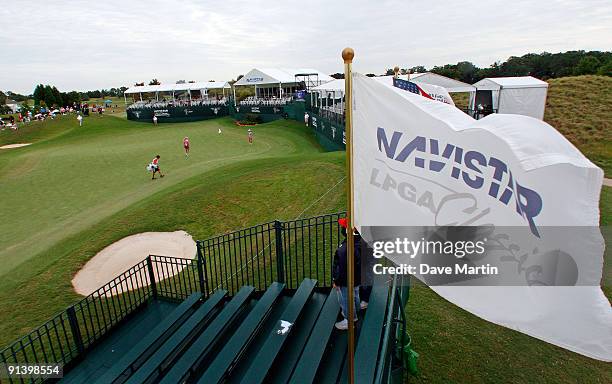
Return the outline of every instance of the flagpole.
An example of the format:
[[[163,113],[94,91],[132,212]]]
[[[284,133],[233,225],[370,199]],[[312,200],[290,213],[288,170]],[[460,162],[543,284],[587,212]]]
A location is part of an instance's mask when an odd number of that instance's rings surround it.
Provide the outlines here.
[[[346,146],[347,190],[347,270],[348,312],[347,316],[348,326],[348,383],[353,384],[355,371],[354,362],[355,340],[355,333],[354,320],[355,316],[354,299],[354,270],[355,266],[354,259],[354,241],[353,230],[354,226],[353,219],[354,206],[352,158],[353,154],[352,117],[352,61],[354,57],[354,50],[351,48],[345,48],[342,52],[342,57],[344,62],[345,84],[345,124]]]

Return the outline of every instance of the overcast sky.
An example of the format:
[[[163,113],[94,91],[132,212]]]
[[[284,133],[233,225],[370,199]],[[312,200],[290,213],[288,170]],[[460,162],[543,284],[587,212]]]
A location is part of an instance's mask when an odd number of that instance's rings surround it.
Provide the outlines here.
[[[0,89],[30,94],[37,83],[56,85],[61,91],[111,88],[156,78],[163,82],[174,82],[180,79],[201,81],[232,79],[254,67],[311,67],[330,73],[342,72],[341,49],[348,45],[356,50],[354,66],[356,71],[380,73],[396,65],[403,67],[439,65],[467,60],[481,66],[530,52],[557,52],[571,50],[612,50],[612,0],[507,1],[357,1],[306,0],[300,1],[244,1],[164,0],[134,1],[128,0],[74,1],[22,0],[4,2],[0,8]]]

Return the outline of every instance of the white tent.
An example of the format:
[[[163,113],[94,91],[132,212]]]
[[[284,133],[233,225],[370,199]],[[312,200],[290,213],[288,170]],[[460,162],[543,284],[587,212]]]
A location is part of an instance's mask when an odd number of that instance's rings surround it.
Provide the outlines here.
[[[475,86],[447,77],[433,73],[429,72],[425,72],[423,73],[416,73],[410,75],[410,81],[417,83],[424,83],[428,84],[435,85],[445,88],[449,93],[462,92],[475,92],[476,90]]]
[[[155,93],[157,100],[160,93],[166,92],[174,94],[176,92],[180,92],[187,93],[190,99],[192,91],[199,91],[201,95],[206,95],[209,89],[230,89],[231,87],[228,82],[216,81],[211,81],[207,82],[181,83],[178,84],[172,83],[167,83],[156,85],[134,86],[127,89],[124,93],[124,95],[135,94],[139,94],[142,101],[142,94],[149,93]]]
[[[229,89],[230,87],[228,82],[211,81],[213,82],[178,83],[180,84],[168,83],[156,85],[134,86],[127,89],[124,93],[127,94],[145,93],[154,92],[168,92],[177,91],[194,90],[223,89]]]
[[[319,98],[335,98],[344,96],[345,79],[337,79],[318,86],[312,89],[315,93],[319,93]],[[448,89],[440,85],[424,82],[417,82],[415,78],[411,75],[409,80],[418,84],[427,93],[435,99],[449,104],[454,105]],[[378,76],[371,78],[382,84],[389,86],[393,86],[393,76]],[[404,75],[399,75],[398,77],[405,80],[408,77]],[[467,86],[472,88],[471,91],[476,90],[473,86],[466,84]],[[442,79],[455,80],[441,76]],[[320,100],[311,100],[318,104]],[[464,84],[464,83],[457,81],[457,83]],[[463,90],[461,91],[454,91],[457,92],[464,92]],[[456,85],[457,89],[460,87]]]
[[[417,83],[424,83],[439,86],[446,89],[446,91],[450,93],[457,92],[475,92],[477,87],[454,79],[432,73],[427,72],[425,73],[410,74],[410,81]],[[316,90],[344,90],[344,79],[340,79],[325,83],[313,89]],[[393,76],[380,76],[372,78],[378,81],[391,85]],[[402,79],[406,79],[407,75],[399,75],[398,77]]]
[[[296,84],[305,80],[306,76],[315,87],[334,79],[322,72],[311,68],[260,68],[262,69],[253,68],[233,85],[238,86],[243,86],[247,85],[256,86],[260,86],[284,84]]]
[[[487,106],[501,114],[516,114],[530,116],[542,120],[544,116],[548,84],[545,82],[530,76],[512,77],[486,78],[474,84],[476,88],[476,92],[470,101],[470,108],[474,109],[475,106],[480,105]]]

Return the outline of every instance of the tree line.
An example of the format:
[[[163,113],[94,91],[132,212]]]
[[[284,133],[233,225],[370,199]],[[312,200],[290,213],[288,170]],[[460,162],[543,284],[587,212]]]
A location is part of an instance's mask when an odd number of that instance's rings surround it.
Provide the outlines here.
[[[89,91],[81,92],[77,91],[61,92],[54,86],[40,84],[35,87],[33,94],[29,98],[34,99],[34,105],[51,107],[56,106],[66,106],[80,103],[84,101],[88,101],[91,98],[117,97],[122,96],[127,87],[123,87]],[[26,96],[20,95],[24,102],[28,97]],[[20,101],[16,97],[15,101]]]
[[[462,61],[455,64],[449,64],[433,67],[429,69],[422,65],[400,69],[401,74],[412,73],[431,72],[471,84],[488,77],[521,76],[529,75],[544,80],[561,77],[581,75],[593,75],[612,76],[612,52],[578,50],[559,53],[552,53],[544,52],[539,54],[531,53],[520,56],[513,56],[502,62],[498,61],[485,68],[481,68],[468,61]],[[393,69],[386,69],[384,75],[394,75]],[[331,77],[344,78],[343,74],[337,73]],[[369,77],[375,74],[368,74]]]

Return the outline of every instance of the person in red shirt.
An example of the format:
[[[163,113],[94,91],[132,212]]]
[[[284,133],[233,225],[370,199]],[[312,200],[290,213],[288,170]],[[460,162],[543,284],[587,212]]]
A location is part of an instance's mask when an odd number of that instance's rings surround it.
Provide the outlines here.
[[[248,141],[251,145],[253,142],[253,133],[252,129],[249,128],[248,131]]]
[[[183,145],[185,153],[185,158],[187,159],[189,154],[190,148],[190,142],[188,137],[184,137],[183,141]]]
[[[156,157],[152,160],[151,165],[152,170],[153,174],[152,175],[152,179],[155,179],[155,174],[158,173],[160,174],[160,177],[164,177],[164,176],[161,171],[159,164],[160,155],[156,155]]]

